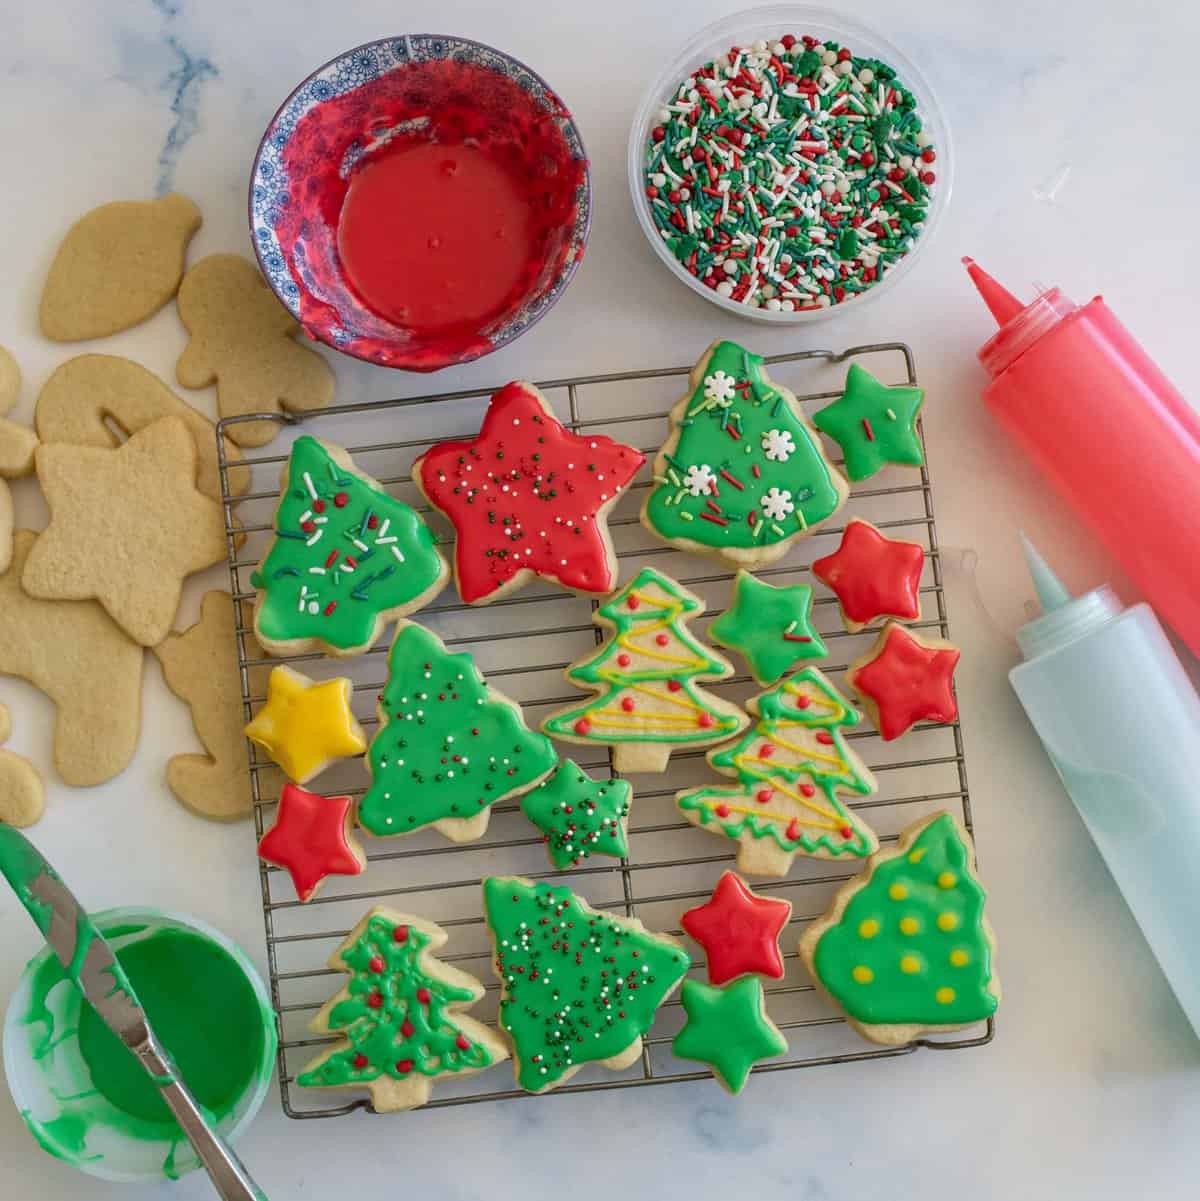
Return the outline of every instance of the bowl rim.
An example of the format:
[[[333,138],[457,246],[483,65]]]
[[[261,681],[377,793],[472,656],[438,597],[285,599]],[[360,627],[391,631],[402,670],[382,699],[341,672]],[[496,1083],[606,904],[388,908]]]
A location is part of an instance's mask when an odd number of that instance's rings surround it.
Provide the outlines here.
[[[689,37],[644,89],[630,127],[626,156],[630,196],[637,221],[653,250],[672,275],[697,294],[732,316],[765,324],[793,327],[824,321],[847,312],[856,312],[889,292],[910,273],[919,257],[933,241],[952,198],[956,159],[950,125],[936,90],[918,64],[886,35],[867,22],[824,5],[801,3],[774,3],[742,9],[713,20]],[[938,186],[925,227],[911,250],[876,284],[849,303],[836,304],[815,311],[775,312],[751,307],[716,294],[688,272],[666,249],[649,214],[642,181],[644,148],[651,112],[670,88],[676,87],[690,69],[685,65],[720,37],[734,38],[738,26],[762,23],[797,27],[784,32],[805,32],[798,27],[806,21],[823,24],[853,47],[856,37],[896,70],[902,81],[918,98],[921,115],[938,131],[936,146],[939,158]]]
[[[512,320],[486,350],[464,356],[446,367],[468,363],[500,349],[538,324],[557,303],[578,270],[589,242],[594,208],[590,157],[572,109],[567,106],[558,90],[550,85],[544,77],[516,56],[480,40],[456,34],[424,32],[408,32],[372,39],[335,54],[311,71],[293,87],[276,108],[263,130],[251,164],[246,191],[247,219],[251,244],[260,273],[273,294],[292,316],[307,337],[351,358],[396,370],[413,370],[400,364],[384,361],[375,355],[359,353],[348,349],[320,331],[310,330],[298,311],[274,286],[256,233],[254,190],[267,141],[281,117],[298,95],[326,70],[362,51],[411,39],[444,40],[476,47],[496,56],[529,75],[559,104],[558,116],[570,126],[579,149],[583,173],[577,200],[576,232],[572,233],[572,244],[578,243],[552,282],[541,295],[545,303],[518,329]],[[394,64],[388,71],[399,69],[406,64]],[[524,303],[516,315],[525,311]],[[313,107],[325,102],[319,99]]]

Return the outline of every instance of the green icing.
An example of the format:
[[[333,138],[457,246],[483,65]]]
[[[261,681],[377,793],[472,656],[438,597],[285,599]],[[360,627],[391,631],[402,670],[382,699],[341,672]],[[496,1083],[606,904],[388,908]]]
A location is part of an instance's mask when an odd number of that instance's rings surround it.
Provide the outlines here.
[[[991,946],[983,924],[985,892],[971,870],[970,853],[951,814],[941,813],[928,822],[904,852],[881,857],[849,901],[839,920],[821,935],[812,959],[816,976],[851,1017],[864,1024],[913,1024],[927,1026],[967,1024],[988,1018],[997,1008],[997,997],[988,987],[992,979]]]
[[[53,880],[58,880],[57,876],[29,841],[11,826],[0,823],[0,872],[7,880],[44,935],[49,931],[53,911],[49,905],[32,894],[31,887],[44,870]]]
[[[706,1063],[729,1091],[736,1094],[743,1089],[755,1063],[785,1053],[788,1049],[787,1040],[766,1014],[762,981],[754,976],[747,976],[721,988],[695,979],[685,980],[681,992],[681,1001],[688,1020],[672,1042],[672,1051],[677,1057]]]
[[[374,835],[405,835],[439,820],[475,818],[500,799],[526,790],[551,771],[558,758],[545,735],[528,730],[518,706],[490,690],[469,654],[449,652],[439,638],[414,622],[402,624],[390,649],[388,678],[379,703],[380,727],[369,748],[367,762],[373,779],[359,806],[359,824]]]
[[[463,987],[431,971],[430,936],[416,926],[398,922],[378,913],[371,915],[361,932],[341,947],[341,962],[350,974],[343,999],[337,1000],[328,1014],[326,1027],[343,1035],[339,1043],[296,1078],[303,1087],[334,1087],[368,1083],[384,1076],[400,1080],[417,1073],[432,1077],[485,1068],[493,1062],[488,1046],[469,1037],[474,1021],[453,1012],[479,1000],[483,993],[482,986]]]
[[[763,359],[725,340],[713,349],[702,380],[685,404],[672,412],[672,434],[655,463],[656,488],[648,496],[643,515],[649,526],[668,540],[685,539],[711,548],[749,550],[771,546],[799,536],[837,511],[845,499],[834,472],[798,407],[764,378]]]
[[[924,398],[923,389],[905,386],[885,386],[858,363],[849,366],[844,395],[814,415],[814,424],[843,449],[847,476],[855,482],[867,479],[888,464],[922,466],[925,455],[915,426]]]
[[[569,668],[568,680],[582,687],[592,687],[599,695],[586,704],[551,715],[542,728],[551,735],[611,744],[625,742],[712,743],[734,734],[744,723],[740,714],[732,713],[696,684],[697,680],[720,680],[733,673],[730,664],[701,645],[687,629],[687,620],[704,609],[700,600],[664,574],[644,567],[637,577],[598,609],[594,617],[614,630],[611,638],[598,648],[595,655]]]
[[[846,743],[840,728],[858,726],[862,717],[817,668],[809,667],[748,703],[756,724],[739,742],[709,754],[712,766],[737,779],[737,786],[700,788],[681,793],[676,803],[689,819],[731,839],[770,839],[785,853],[867,856],[877,845],[871,833],[836,795],[840,789],[866,796],[876,789],[870,773]]]
[[[231,1112],[253,1078],[263,1053],[263,1018],[257,996],[238,963],[223,948],[197,934],[167,927],[145,939],[132,941],[117,951],[117,957],[133,985],[150,1023],[198,1103],[219,1120]],[[178,1128],[156,1084],[131,1052],[87,1004],[80,1013],[78,1036],[80,1051],[100,1092],[118,1109],[144,1121]]]
[[[760,686],[774,684],[798,661],[826,657],[829,651],[810,621],[814,590],[806,584],[778,587],[759,580],[748,571],[742,570],[736,575],[734,601],[730,608],[713,621],[709,628],[709,636],[716,644],[740,652]]]
[[[520,1087],[533,1092],[549,1088],[586,1063],[617,1057],[633,1046],[650,1027],[657,1009],[687,973],[691,959],[674,941],[645,930],[640,924],[592,909],[569,889],[510,877],[484,879],[484,909],[494,943],[496,972],[503,984],[498,1021],[513,1041]]]
[[[33,1138],[43,1150],[56,1157],[72,1162],[95,1162],[103,1157],[98,1154],[88,1154],[86,1150],[87,1139],[93,1125],[85,1115],[78,1112],[65,1113],[58,1118],[42,1122],[37,1121],[27,1109],[21,1115]]]
[[[554,867],[561,870],[576,865],[594,853],[623,859],[629,852],[624,823],[630,809],[631,785],[622,779],[593,780],[570,759],[562,761],[554,773],[522,798],[521,811],[545,835],[549,856]]]
[[[384,490],[341,464],[319,440],[303,435],[293,444],[275,523],[275,539],[252,581],[261,594],[256,614],[256,630],[266,640],[277,642],[314,638],[339,651],[363,650],[375,640],[382,615],[411,610],[439,588],[448,571],[428,527],[414,508],[388,495]]]

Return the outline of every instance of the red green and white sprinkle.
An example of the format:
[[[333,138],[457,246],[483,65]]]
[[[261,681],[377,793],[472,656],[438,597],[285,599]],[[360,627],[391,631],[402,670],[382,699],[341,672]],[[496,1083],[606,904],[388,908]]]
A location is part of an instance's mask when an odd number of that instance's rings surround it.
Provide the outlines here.
[[[911,94],[886,62],[857,56],[837,43],[790,35],[733,48],[685,78],[659,113],[647,145],[644,178],[647,203],[662,239],[686,270],[725,298],[772,311],[811,311],[850,301],[876,284],[911,250],[924,225],[937,176],[937,155]]]

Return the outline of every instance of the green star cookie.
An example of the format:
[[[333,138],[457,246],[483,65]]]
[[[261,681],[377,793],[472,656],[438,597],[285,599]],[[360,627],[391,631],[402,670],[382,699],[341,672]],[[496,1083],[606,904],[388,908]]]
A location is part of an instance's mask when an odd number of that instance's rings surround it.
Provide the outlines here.
[[[623,859],[628,853],[626,826],[630,806],[631,784],[621,779],[593,780],[570,759],[561,762],[553,774],[522,798],[521,811],[546,836],[547,850],[553,866],[560,870],[570,867],[596,853]]]
[[[812,588],[803,584],[778,587],[759,580],[748,571],[740,569],[735,579],[734,601],[730,608],[713,621],[709,628],[710,640],[720,646],[736,651],[745,659],[755,680],[762,686],[774,685],[798,661],[827,657],[827,648],[811,624]]]
[[[746,976],[724,987],[716,987],[694,979],[684,981],[681,994],[682,1005],[687,1015],[687,1022],[673,1041],[672,1050],[677,1057],[707,1063],[722,1086],[735,1095],[743,1089],[754,1063],[785,1053],[788,1049],[787,1040],[766,1014],[762,982],[756,976]]]
[[[914,427],[924,399],[924,391],[916,387],[883,385],[863,367],[856,363],[849,367],[844,394],[837,400],[814,415],[813,420],[818,429],[838,444],[844,452],[846,475],[855,482],[869,478],[888,463],[920,467],[924,463],[923,449]]]

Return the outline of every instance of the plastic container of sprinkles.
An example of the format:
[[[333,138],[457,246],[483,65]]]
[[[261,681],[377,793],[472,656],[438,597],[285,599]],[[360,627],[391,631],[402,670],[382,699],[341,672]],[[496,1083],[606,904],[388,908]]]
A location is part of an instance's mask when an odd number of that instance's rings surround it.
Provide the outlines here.
[[[854,310],[892,290],[912,269],[928,245],[949,202],[953,180],[953,152],[948,125],[930,85],[914,63],[880,34],[829,9],[782,3],[746,11],[719,20],[697,33],[646,90],[632,125],[628,150],[628,174],[635,212],[649,243],[668,269],[694,291],[732,315],[789,326],[830,318],[851,303]],[[736,165],[751,156],[761,165],[764,129],[753,122],[753,107],[725,136],[710,128],[706,133],[717,154],[693,162],[692,171],[712,165],[720,178],[695,180],[706,192],[707,217],[695,206],[686,224],[691,189],[653,162],[654,146],[681,142],[683,126],[662,125],[683,81],[716,59],[723,68],[733,46],[752,54],[755,43],[766,43],[766,56],[786,37],[796,40],[795,53],[777,57],[788,69],[787,81],[798,89],[810,86],[797,67],[805,36],[849,50],[853,75],[863,90],[839,83],[849,72],[835,63],[811,77],[824,92],[822,106],[837,107],[828,98],[850,91],[841,109],[862,119],[845,123],[848,132],[862,129],[868,155],[880,148],[874,123],[882,112],[889,114],[894,163],[886,173],[845,153],[841,177],[851,185],[845,198],[836,189],[839,173],[822,165],[829,142],[818,133],[806,140],[810,123],[778,122],[782,107],[802,113],[781,94],[763,118],[779,132],[769,148],[776,159],[770,180],[755,175],[755,211],[741,220],[720,220],[725,191],[746,186],[737,179]],[[908,117],[897,130],[886,90],[879,109],[880,87],[891,82],[858,75],[868,59],[893,69],[896,85],[914,97],[920,129]],[[812,218],[788,222],[795,208],[774,209],[771,196],[776,186],[814,208]],[[701,95],[698,101],[723,127],[730,98],[717,92],[712,103]],[[856,191],[859,170],[872,176],[883,204],[869,202],[866,190]],[[811,91],[800,98],[805,105],[813,103]],[[745,93],[745,76],[733,81]],[[901,156],[913,161],[901,172]],[[736,138],[750,139],[738,148]]]

